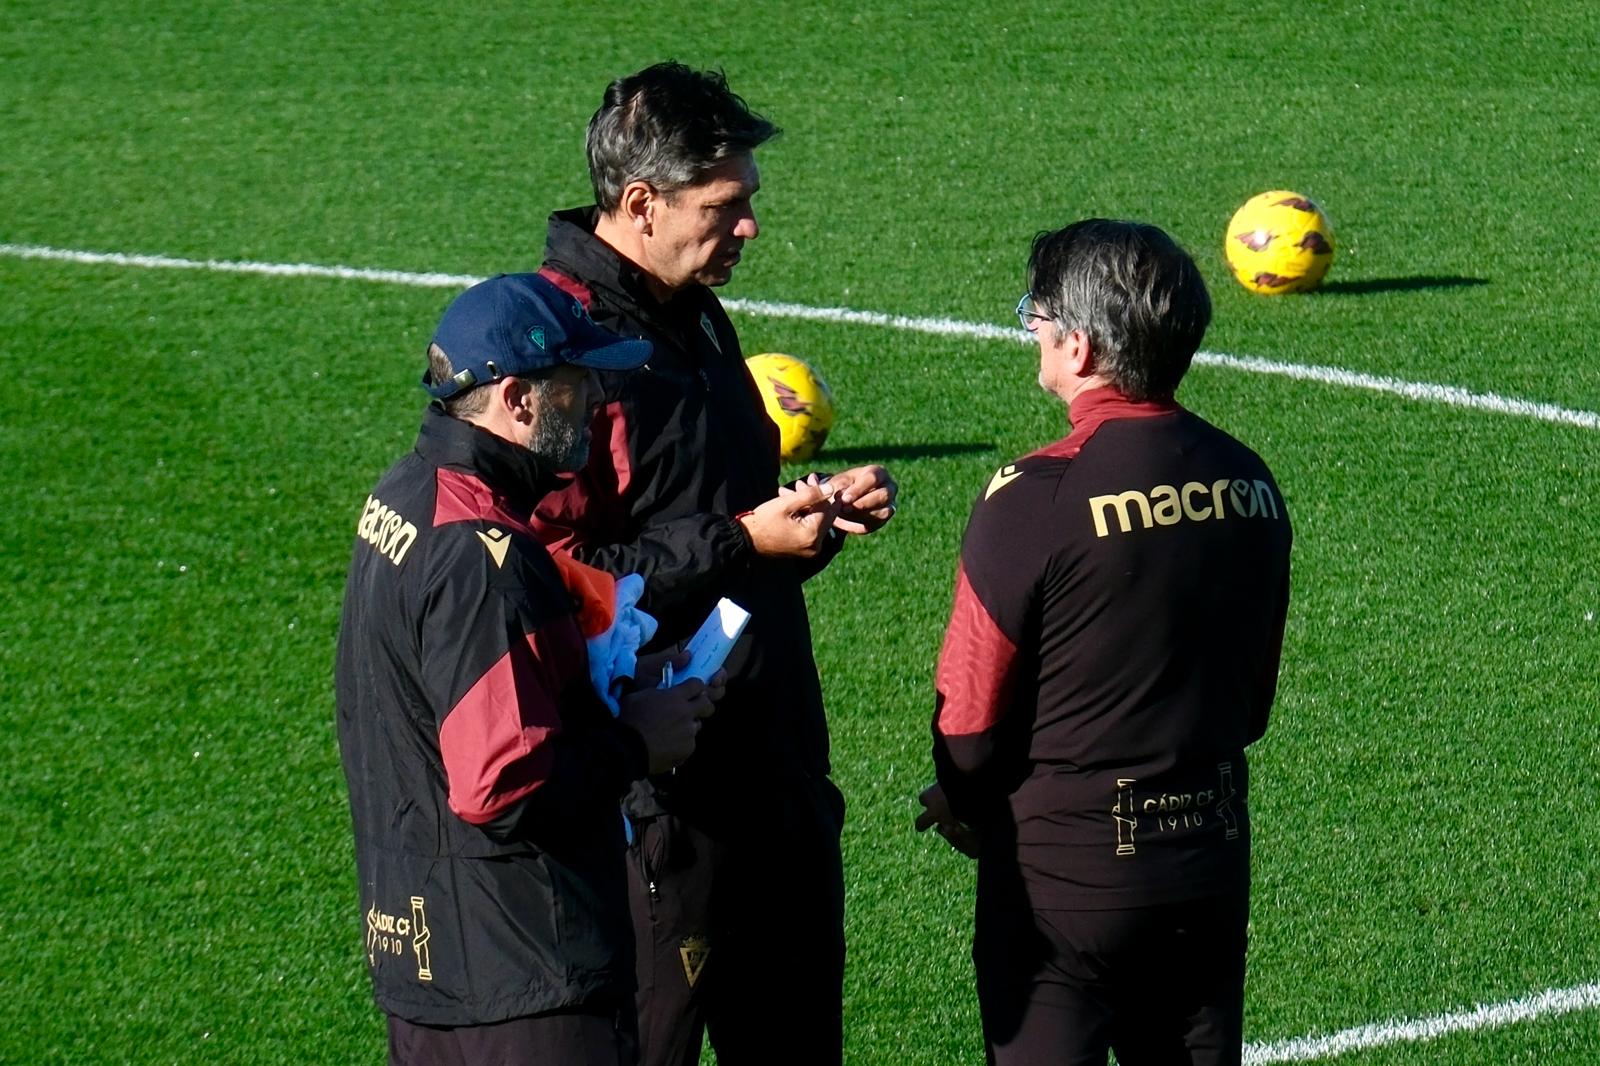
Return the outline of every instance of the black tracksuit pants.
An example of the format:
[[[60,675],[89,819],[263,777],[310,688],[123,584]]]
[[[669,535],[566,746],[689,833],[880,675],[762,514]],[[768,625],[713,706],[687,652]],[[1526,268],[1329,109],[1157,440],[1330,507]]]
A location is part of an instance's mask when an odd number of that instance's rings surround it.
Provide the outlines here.
[[[1227,896],[1121,910],[1035,910],[1011,892],[986,894],[979,888],[973,952],[988,1062],[997,1066],[1105,1066],[1109,1048],[1123,1066],[1236,1066],[1241,1062],[1248,888]]]
[[[844,892],[840,845],[844,800],[826,777],[767,788],[744,803],[730,795],[702,814],[681,809],[636,821],[630,857],[630,892],[636,936],[641,1066],[691,1066],[697,1062],[707,1032],[721,1066],[797,1063],[825,1066],[841,1062]]]
[[[393,1016],[388,1017],[388,1061],[391,1066],[635,1066],[637,1051],[631,1009],[598,1006],[546,1013],[482,1025],[443,1027],[421,1025]]]

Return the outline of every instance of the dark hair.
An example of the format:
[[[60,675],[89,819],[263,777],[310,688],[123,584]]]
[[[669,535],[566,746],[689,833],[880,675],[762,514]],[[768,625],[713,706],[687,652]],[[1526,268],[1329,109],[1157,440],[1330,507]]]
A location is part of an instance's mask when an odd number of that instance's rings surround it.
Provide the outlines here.
[[[750,110],[741,97],[730,91],[723,73],[697,71],[677,62],[656,64],[608,85],[601,108],[591,118],[587,133],[587,156],[597,204],[602,212],[614,211],[628,182],[643,179],[668,196],[696,182],[704,172],[735,155],[750,152],[781,132],[773,123]]]
[[[1089,219],[1035,237],[1028,262],[1028,286],[1038,306],[1062,331],[1083,330],[1090,340],[1098,370],[1132,401],[1171,397],[1189,367],[1211,318],[1211,303],[1201,275],[1191,257],[1158,227],[1137,222]]]

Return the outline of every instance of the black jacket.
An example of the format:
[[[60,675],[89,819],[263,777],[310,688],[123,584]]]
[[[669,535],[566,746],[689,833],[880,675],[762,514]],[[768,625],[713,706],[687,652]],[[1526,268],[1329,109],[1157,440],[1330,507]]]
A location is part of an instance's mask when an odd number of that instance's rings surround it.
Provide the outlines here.
[[[708,288],[692,284],[664,305],[651,298],[639,270],[594,236],[595,209],[560,212],[550,218],[543,274],[578,297],[598,323],[616,332],[651,339],[656,354],[637,371],[601,373],[605,400],[592,427],[590,463],[569,487],[540,501],[536,526],[548,545],[615,574],[641,573],[648,587],[642,606],[661,622],[657,646],[688,637],[722,595],[752,612],[746,634],[729,659],[728,692],[701,733],[696,753],[670,780],[670,790],[687,802],[737,789],[769,787],[784,778],[828,773],[828,739],[801,582],[827,563],[843,538],[833,533],[822,555],[803,564],[758,558],[736,517],[775,495],[779,473],[778,436],[743,361],[738,339],[719,301]]]
[[[1289,593],[1290,521],[1279,490],[1263,461],[1245,446],[1172,402],[1131,403],[1110,389],[1096,389],[1075,398],[1069,437],[998,470],[976,503],[963,541],[955,604],[938,667],[934,750],[938,775],[957,816],[982,831],[985,862],[1017,863],[1035,906],[1088,909],[1140,906],[1223,894],[1249,883],[1248,773],[1243,749],[1263,735],[1274,695]]]
[[[431,408],[413,451],[385,473],[362,509],[343,608],[336,667],[339,742],[351,798],[364,944],[379,1006],[388,1013],[431,1026],[480,1024],[629,995],[632,965],[619,799],[648,768],[643,741],[613,718],[589,685],[585,645],[574,618],[574,604],[551,558],[527,525],[534,502],[554,482],[527,451]]]

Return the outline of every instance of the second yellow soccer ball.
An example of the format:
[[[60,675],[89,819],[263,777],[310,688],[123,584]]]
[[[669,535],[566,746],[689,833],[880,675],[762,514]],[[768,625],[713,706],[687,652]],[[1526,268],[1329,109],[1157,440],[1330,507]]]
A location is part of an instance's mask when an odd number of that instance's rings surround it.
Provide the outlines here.
[[[1239,208],[1228,224],[1224,245],[1225,256],[1238,282],[1250,291],[1267,295],[1307,291],[1319,285],[1332,263],[1334,252],[1333,233],[1324,212],[1308,197],[1286,190],[1275,190],[1256,195]]]
[[[785,462],[799,462],[811,459],[820,451],[834,423],[835,409],[832,394],[818,374],[805,362],[792,356],[776,353],[766,353],[750,357],[745,363],[760,392],[766,411],[779,430],[781,459]]]

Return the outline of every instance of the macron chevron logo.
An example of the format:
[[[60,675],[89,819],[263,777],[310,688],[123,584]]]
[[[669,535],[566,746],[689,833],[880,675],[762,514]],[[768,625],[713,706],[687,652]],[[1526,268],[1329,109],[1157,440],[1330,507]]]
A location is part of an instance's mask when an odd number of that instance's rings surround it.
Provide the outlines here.
[[[1013,481],[1022,476],[1022,471],[1018,470],[1014,464],[1009,464],[996,472],[988,485],[985,494],[986,500]]]
[[[510,543],[510,535],[497,528],[492,528],[486,531],[481,531],[476,534],[484,544],[496,564],[497,568],[502,568]]]

